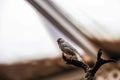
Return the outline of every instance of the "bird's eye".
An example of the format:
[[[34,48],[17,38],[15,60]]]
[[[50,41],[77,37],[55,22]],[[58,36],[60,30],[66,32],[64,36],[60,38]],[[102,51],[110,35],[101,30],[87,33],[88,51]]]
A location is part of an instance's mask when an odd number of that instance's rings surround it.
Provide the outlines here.
[[[59,38],[58,41],[59,39],[59,41],[63,39]]]
[[[60,37],[57,41],[59,42],[61,39]]]
[[[62,42],[63,40],[64,39],[60,38],[56,41],[58,42]]]

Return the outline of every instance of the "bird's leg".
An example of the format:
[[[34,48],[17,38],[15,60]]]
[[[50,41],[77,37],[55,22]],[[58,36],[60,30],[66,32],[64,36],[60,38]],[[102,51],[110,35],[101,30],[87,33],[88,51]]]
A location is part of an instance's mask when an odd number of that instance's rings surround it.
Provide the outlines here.
[[[66,59],[71,59],[71,55],[67,55],[66,53],[62,52],[62,55],[66,57]]]
[[[65,59],[74,60],[76,59],[74,55],[69,55],[64,53],[64,52],[61,54],[67,58]]]
[[[71,62],[71,55],[68,55],[63,52],[62,51],[62,56],[65,61],[70,60]],[[68,64],[68,62],[65,63]]]
[[[70,55],[70,60],[73,60],[73,55]]]
[[[75,55],[71,55],[71,58],[69,59],[73,60],[77,60],[77,59]]]
[[[68,59],[73,60],[73,58],[74,60],[73,55],[67,55]]]

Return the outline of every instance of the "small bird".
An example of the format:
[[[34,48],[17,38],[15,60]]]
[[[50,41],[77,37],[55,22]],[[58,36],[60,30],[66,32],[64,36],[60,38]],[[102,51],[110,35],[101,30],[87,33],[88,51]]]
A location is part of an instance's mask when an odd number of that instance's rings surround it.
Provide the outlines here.
[[[67,42],[63,39],[62,38],[58,38],[57,40],[59,47],[63,53],[68,54],[66,55],[71,55],[71,60],[72,58],[72,57],[76,57],[77,59],[77,60],[81,61],[82,60],[79,53],[78,52],[78,51]]]

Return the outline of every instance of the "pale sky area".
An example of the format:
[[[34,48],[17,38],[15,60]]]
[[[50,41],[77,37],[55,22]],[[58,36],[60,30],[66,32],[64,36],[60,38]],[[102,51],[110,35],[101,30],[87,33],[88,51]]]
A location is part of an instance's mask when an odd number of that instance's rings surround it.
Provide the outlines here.
[[[27,60],[34,59],[52,58],[58,56],[60,52],[59,51],[58,46],[55,41],[51,33],[46,28],[46,26],[53,26],[51,24],[47,23],[47,25],[43,22],[44,20],[29,3],[24,0],[0,0],[0,63],[12,63],[14,62]],[[100,32],[103,31],[103,33],[106,33],[106,28],[109,32],[109,34],[105,34],[106,37],[111,39],[114,38],[120,38],[119,34],[120,32],[120,6],[120,1],[118,0],[54,0],[55,3],[62,8],[78,22],[75,23],[79,24],[79,22],[89,29],[92,33],[94,30],[94,33],[98,31]],[[104,25],[105,29],[101,29],[100,27],[96,27],[96,25],[90,20],[93,19],[99,23],[99,24]],[[63,35],[54,35],[58,38],[59,36],[63,36],[64,37]],[[58,32],[56,31],[52,33],[56,34]]]
[[[49,57],[51,58],[57,56],[58,50],[56,47],[56,45],[52,39],[53,39],[50,34],[45,27],[42,20],[38,14],[36,12],[30,5],[28,2],[21,0],[1,0],[0,3],[1,4],[0,7],[0,63],[10,63],[21,60],[36,59],[46,58]]]

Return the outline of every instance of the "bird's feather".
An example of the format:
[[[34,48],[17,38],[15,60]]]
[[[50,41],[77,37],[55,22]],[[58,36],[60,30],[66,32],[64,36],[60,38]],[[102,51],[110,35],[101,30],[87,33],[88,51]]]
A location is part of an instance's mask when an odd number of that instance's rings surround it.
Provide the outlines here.
[[[80,55],[77,50],[73,47],[67,42],[61,38],[59,40],[58,38],[58,43],[59,47],[65,54],[69,55],[74,56],[80,61],[81,59]]]

